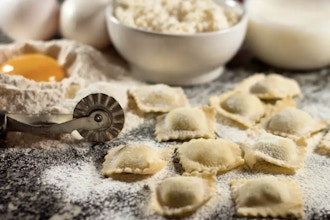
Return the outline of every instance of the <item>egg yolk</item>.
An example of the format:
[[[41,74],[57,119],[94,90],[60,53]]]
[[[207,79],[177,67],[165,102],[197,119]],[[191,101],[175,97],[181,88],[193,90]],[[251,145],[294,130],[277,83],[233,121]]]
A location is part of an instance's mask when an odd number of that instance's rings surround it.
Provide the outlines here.
[[[0,72],[7,74],[16,75],[20,75],[26,78],[33,80],[37,82],[56,82],[60,81],[67,76],[62,66],[60,66],[56,60],[49,56],[44,55],[40,54],[27,54],[18,56],[7,61],[0,66]]]

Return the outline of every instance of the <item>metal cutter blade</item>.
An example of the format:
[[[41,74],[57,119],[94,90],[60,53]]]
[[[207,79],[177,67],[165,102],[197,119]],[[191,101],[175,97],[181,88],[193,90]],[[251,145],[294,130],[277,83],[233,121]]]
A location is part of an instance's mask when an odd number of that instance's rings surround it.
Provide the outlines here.
[[[123,110],[119,103],[112,97],[101,93],[96,93],[87,96],[78,102],[72,114],[48,115],[33,115],[15,114],[0,110],[0,137],[5,139],[7,132],[24,132],[40,134],[55,134],[70,133],[76,129],[83,137],[89,141],[98,142],[103,142],[108,141],[116,137],[121,131],[124,125],[125,119]]]

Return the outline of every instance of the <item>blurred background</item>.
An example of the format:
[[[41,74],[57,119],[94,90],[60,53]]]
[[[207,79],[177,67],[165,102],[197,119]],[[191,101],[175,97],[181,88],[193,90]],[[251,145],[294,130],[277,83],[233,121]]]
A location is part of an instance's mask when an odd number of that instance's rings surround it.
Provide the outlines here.
[[[12,38],[11,40],[8,36],[5,35],[1,29],[1,26],[0,28],[0,44],[8,43],[12,42]],[[60,34],[58,33],[53,37],[58,38],[60,38]],[[66,0],[56,0],[60,3],[58,4],[61,4]],[[15,0],[0,0],[4,2],[5,1],[17,1]],[[235,1],[241,2],[245,1],[243,0],[237,0]],[[0,18],[0,24],[1,22],[1,16]]]

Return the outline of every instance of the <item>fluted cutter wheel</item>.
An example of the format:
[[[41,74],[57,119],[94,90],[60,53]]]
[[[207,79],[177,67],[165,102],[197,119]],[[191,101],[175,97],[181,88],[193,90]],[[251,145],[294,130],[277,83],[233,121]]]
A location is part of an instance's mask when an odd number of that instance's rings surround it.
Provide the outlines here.
[[[101,111],[105,113],[108,117],[109,123],[105,128],[95,130],[81,129],[77,130],[80,134],[80,135],[89,141],[96,142],[103,142],[111,140],[119,135],[124,125],[125,119],[123,110],[119,103],[112,97],[105,94],[99,93],[94,93],[96,94],[91,94],[80,100],[76,106],[73,113],[73,118],[80,118],[89,116],[93,112],[97,111]],[[94,119],[97,123],[100,120],[105,120],[96,115]],[[85,126],[88,128],[88,125]]]

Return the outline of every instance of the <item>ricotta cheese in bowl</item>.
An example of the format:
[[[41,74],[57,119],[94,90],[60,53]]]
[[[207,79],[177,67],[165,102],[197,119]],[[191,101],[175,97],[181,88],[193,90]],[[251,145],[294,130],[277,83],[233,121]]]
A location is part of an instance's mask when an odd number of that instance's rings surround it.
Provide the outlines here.
[[[228,28],[238,22],[240,18],[240,14],[233,10],[229,10],[222,7],[211,0],[181,0],[183,1],[171,0],[137,1],[133,0],[122,0],[119,1],[114,13],[116,18],[123,24],[133,27],[145,30],[173,34],[191,34],[195,33],[216,31]]]
[[[114,46],[124,59],[128,61],[133,75],[144,81],[156,83],[163,83],[173,85],[187,85],[204,83],[216,79],[221,73],[224,66],[238,51],[245,36],[247,17],[242,6],[238,2],[231,0],[186,0],[182,1],[164,0],[141,0],[137,1],[127,0],[115,1],[107,8],[106,13],[108,30]]]
[[[303,70],[319,68],[330,64],[330,1],[326,0],[266,0],[248,0],[245,4],[249,19],[246,41],[248,47],[254,55],[264,62],[277,67],[296,70]]]

